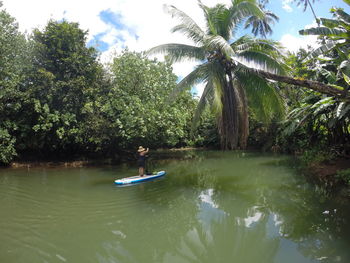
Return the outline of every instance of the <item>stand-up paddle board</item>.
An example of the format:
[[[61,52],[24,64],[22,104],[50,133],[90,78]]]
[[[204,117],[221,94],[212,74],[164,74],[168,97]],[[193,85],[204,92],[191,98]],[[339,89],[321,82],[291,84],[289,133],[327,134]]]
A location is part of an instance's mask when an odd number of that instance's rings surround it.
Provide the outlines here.
[[[150,180],[164,176],[167,173],[164,171],[160,171],[150,175],[138,176],[129,177],[115,180],[115,184],[120,185],[136,183],[142,182]]]

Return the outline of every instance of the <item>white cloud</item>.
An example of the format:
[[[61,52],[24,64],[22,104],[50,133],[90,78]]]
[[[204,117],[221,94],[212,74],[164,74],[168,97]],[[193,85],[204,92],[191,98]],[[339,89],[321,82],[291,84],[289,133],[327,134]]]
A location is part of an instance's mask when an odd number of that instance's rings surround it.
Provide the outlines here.
[[[302,35],[297,35],[297,36],[289,34],[285,34],[281,37],[280,41],[284,47],[288,50],[292,52],[296,52],[299,48],[307,48],[307,46],[311,46],[312,48],[316,48],[320,46],[317,42],[317,36],[315,35],[310,35],[306,36]],[[308,29],[310,28],[317,27],[317,22],[312,22],[314,23],[306,25],[305,24],[304,29]]]
[[[201,26],[204,23],[201,11],[198,7],[198,0],[154,0],[150,1],[136,0],[101,0],[97,1],[75,0],[62,0],[58,1],[38,0],[3,0],[4,7],[11,15],[15,17],[20,26],[20,30],[30,32],[35,28],[43,28],[50,19],[59,20],[63,18],[72,22],[78,22],[83,30],[89,30],[88,41],[93,39],[98,33],[102,36],[99,40],[109,44],[109,49],[101,55],[101,61],[107,62],[115,52],[120,52],[126,45],[130,50],[137,51],[141,51],[146,50],[154,46],[167,43],[189,43],[187,39],[178,34],[172,34],[169,30],[179,22],[164,11],[164,4],[175,6],[189,15]],[[101,20],[100,13],[107,10],[115,14],[119,14],[120,22],[127,26],[132,31],[116,29],[112,25]],[[174,70],[177,75],[182,77],[188,74],[193,68],[193,63],[189,62],[181,65],[174,65]],[[230,3],[230,0],[202,0],[203,3],[210,6],[223,2]],[[125,41],[121,42],[120,37]]]
[[[34,27],[44,28],[49,19],[54,19],[59,20],[63,18],[72,22],[78,22],[83,30],[89,30],[88,41],[94,39],[94,36],[101,35],[99,40],[109,45],[109,49],[101,54],[101,62],[108,62],[113,55],[120,52],[125,46],[134,51],[143,51],[157,45],[168,43],[190,43],[185,37],[179,34],[172,34],[169,30],[179,22],[164,11],[164,4],[175,6],[189,15],[202,27],[204,23],[203,16],[199,8],[197,0],[154,0],[150,1],[138,0],[101,0],[97,1],[75,0],[62,0],[58,1],[48,0],[2,0],[5,8],[10,14],[16,18],[22,31],[31,32]],[[280,41],[290,50],[295,51],[300,47],[304,47],[308,44],[315,45],[315,37],[297,37],[290,35],[284,35]],[[126,25],[127,29],[117,29],[110,23],[104,22],[100,16],[100,12],[107,11],[118,15],[120,22]],[[174,64],[174,71],[178,76],[183,77],[192,71],[196,63],[190,62]],[[232,0],[202,0],[203,3],[209,6],[213,6],[218,3],[224,3],[229,4]],[[293,0],[282,0],[283,8],[290,11],[292,10],[290,5]],[[203,89],[203,85],[197,85],[198,93],[201,94]]]
[[[282,7],[285,11],[290,12],[294,11],[293,10],[293,9],[290,4],[291,4],[292,0],[283,0],[282,3]]]
[[[298,51],[299,48],[305,48],[308,46],[315,48],[319,46],[319,44],[317,44],[317,36],[295,36],[290,34],[286,34],[281,37],[280,41],[285,48],[292,52],[294,52]]]
[[[318,25],[315,20],[312,24],[305,25],[304,28],[304,29],[308,29],[318,27]]]

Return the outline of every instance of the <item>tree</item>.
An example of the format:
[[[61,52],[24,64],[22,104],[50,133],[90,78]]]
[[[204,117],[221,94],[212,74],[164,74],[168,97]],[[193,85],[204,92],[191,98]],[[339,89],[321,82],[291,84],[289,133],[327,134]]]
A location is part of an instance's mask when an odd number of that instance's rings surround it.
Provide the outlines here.
[[[319,27],[319,21],[313,8],[310,0],[294,0],[294,2],[297,2],[298,7],[299,5],[303,5],[304,6],[304,10],[302,11],[306,12],[304,11],[308,8],[306,7],[310,7],[311,10],[316,21]],[[313,3],[315,3],[315,0],[312,0]]]
[[[188,89],[184,91],[174,100],[168,100],[169,95],[175,87],[177,77],[173,74],[170,64],[148,59],[144,54],[124,50],[121,54],[114,58],[110,68],[113,80],[112,87],[103,103],[102,110],[103,114],[107,121],[108,136],[112,143],[113,147],[117,147],[121,149],[130,149],[135,148],[140,145],[144,145],[152,148],[157,147],[172,146],[184,144],[189,135],[189,127],[195,104],[195,102]]]
[[[181,32],[194,42],[195,46],[176,44],[167,44],[152,48],[148,53],[168,53],[173,62],[188,59],[196,59],[203,63],[181,81],[176,88],[180,90],[204,80],[206,85],[198,107],[197,114],[199,114],[208,100],[217,111],[218,125],[222,148],[227,149],[246,148],[249,127],[248,118],[248,104],[260,119],[268,120],[276,113],[282,114],[282,103],[274,87],[249,68],[253,63],[257,66],[273,72],[283,74],[285,70],[278,44],[272,41],[257,39],[246,36],[235,38],[235,33],[244,22],[252,16],[263,18],[264,14],[254,0],[249,1],[235,0],[229,8],[219,4],[212,8],[206,6],[199,2],[199,5],[203,12],[206,20],[206,30],[202,30],[188,15],[174,7],[170,7],[169,12],[180,19],[181,23],[173,28],[172,32]]]
[[[13,17],[12,17],[4,10],[0,10],[0,114],[0,163],[9,163],[17,153],[15,148],[16,140],[16,132],[18,131],[22,118],[19,113],[21,108],[24,97],[22,86],[26,64],[25,56],[26,52],[26,41],[24,35],[19,32],[18,25]],[[2,5],[0,1],[0,9]]]
[[[266,1],[259,1],[259,6],[263,12],[263,16],[262,18],[258,16],[252,16],[248,18],[245,24],[245,28],[253,27],[252,28],[252,32],[255,36],[260,35],[264,38],[268,37],[266,36],[272,34],[272,29],[270,25],[274,24],[275,21],[279,22],[279,17],[277,16],[272,12],[266,9]]]
[[[31,125],[33,132],[29,135],[32,140],[27,149],[32,151],[71,153],[78,152],[83,144],[87,141],[85,128],[84,124],[88,114],[93,114],[88,110],[93,107],[96,97],[102,92],[103,72],[102,67],[97,61],[97,51],[93,48],[86,47],[87,32],[80,29],[78,24],[65,21],[49,21],[43,31],[34,30],[32,39],[33,45],[32,63],[33,67],[28,77],[28,91],[30,95],[32,108]]]
[[[284,131],[288,135],[304,130],[308,137],[308,142],[311,147],[317,144],[318,148],[323,143],[329,153],[330,146],[340,147],[345,150],[349,148],[349,137],[350,105],[349,101],[336,99],[332,97],[326,97],[315,94],[309,94],[300,100],[298,105],[293,105],[295,106],[289,114]],[[316,77],[324,82],[344,90],[344,92],[348,91],[350,87],[350,59],[349,55],[350,45],[349,31],[350,27],[350,16],[342,9],[332,7],[331,11],[336,19],[330,19],[320,18],[322,26],[299,31],[304,35],[317,35],[323,38],[323,46],[311,51],[304,61],[312,63],[310,69],[315,72]]]
[[[313,8],[310,0],[292,0],[297,3],[298,7],[299,5],[303,5],[304,6],[304,10],[303,11],[305,12],[308,6],[311,10],[315,19],[319,26],[319,21]],[[268,0],[259,0],[260,4],[263,4],[264,5],[268,3],[270,1]],[[312,0],[312,3],[315,3],[315,0]]]

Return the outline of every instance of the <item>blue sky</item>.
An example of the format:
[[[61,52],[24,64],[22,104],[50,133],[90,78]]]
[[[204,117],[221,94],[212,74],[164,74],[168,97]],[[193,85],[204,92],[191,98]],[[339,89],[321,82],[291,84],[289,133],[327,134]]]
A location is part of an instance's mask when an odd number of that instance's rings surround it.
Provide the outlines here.
[[[75,0],[2,0],[5,8],[17,21],[22,31],[31,32],[33,28],[44,28],[50,18],[58,20],[65,19],[72,22],[78,22],[83,30],[88,30],[88,45],[95,46],[101,53],[101,61],[107,63],[114,55],[119,53],[125,48],[134,51],[143,51],[160,44],[169,43],[176,43],[193,44],[181,35],[171,33],[170,29],[178,22],[164,11],[164,5],[173,5],[191,16],[200,25],[204,25],[203,16],[198,6],[197,0],[101,0],[97,1]],[[270,37],[279,41],[289,50],[296,51],[298,47],[306,47],[306,45],[315,45],[316,37],[300,36],[298,31],[315,23],[314,18],[309,8],[304,13],[302,7],[298,7],[293,0],[270,0],[268,8],[281,18],[273,27],[274,34]],[[318,17],[332,17],[328,10],[333,6],[342,7],[350,14],[349,7],[341,0],[315,0],[313,6]],[[174,71],[181,79],[193,70],[195,62],[173,64]],[[218,3],[230,4],[230,0],[201,0],[206,6],[213,6]]]
[[[177,21],[171,21],[170,16],[163,11],[163,4],[171,4],[186,12],[197,21],[201,19],[201,14],[197,5],[197,0],[153,0],[149,1],[139,0],[101,0],[97,1],[69,0],[52,1],[54,0],[2,0],[9,13],[16,18],[22,29],[29,32],[36,27],[43,27],[50,18],[59,20],[63,18],[73,22],[79,22],[82,28],[89,31],[89,45],[94,45],[103,53],[114,48],[117,52],[126,47],[139,51],[161,43],[186,41],[180,36],[170,38],[170,29]],[[293,0],[270,0],[268,8],[280,17],[280,21],[273,26],[274,33],[271,37],[276,40],[280,40],[287,34],[299,38],[298,31],[315,22],[309,7],[304,13],[302,6],[298,7]],[[342,0],[315,0],[313,6],[318,17],[330,17],[329,9],[334,6],[350,9]],[[230,4],[230,0],[201,0],[205,5],[212,6],[218,3]]]
[[[278,41],[280,41],[284,35],[288,34],[296,37],[300,37],[298,31],[305,28],[305,26],[310,26],[316,23],[312,12],[309,7],[304,11],[303,5],[298,6],[297,4],[291,0],[270,0],[270,2],[267,6],[267,8],[276,14],[281,19],[273,25],[273,33],[270,37]],[[113,26],[116,30],[127,30],[132,37],[138,38],[136,31],[131,27],[129,25],[123,24],[123,14],[119,13],[114,13],[110,10],[104,10],[100,12],[99,16],[102,21]],[[331,7],[341,7],[348,10],[348,6],[341,0],[317,0],[312,4],[317,17],[325,17],[330,18],[331,14],[329,11]],[[109,32],[104,32],[93,36],[93,38],[89,44],[95,44],[98,49],[103,52],[107,51],[113,44],[109,44],[103,41],[103,37]],[[128,45],[122,35],[116,35],[115,42],[123,43],[121,47],[125,47]],[[207,4],[211,5],[209,0]]]
[[[280,40],[284,34],[289,34],[293,35],[298,36],[298,31],[302,29],[307,25],[313,24],[315,20],[311,10],[309,7],[304,13],[302,4],[298,8],[296,4],[292,2],[288,4],[289,7],[282,8],[284,7],[283,1],[277,0],[270,0],[270,5],[269,3],[268,9],[275,13],[280,19],[279,23],[275,24],[273,28],[274,32],[272,36],[275,40]],[[350,8],[341,0],[316,0],[313,6],[315,12],[317,17],[321,18],[322,17],[331,18],[330,8],[334,6],[344,8],[345,10]]]

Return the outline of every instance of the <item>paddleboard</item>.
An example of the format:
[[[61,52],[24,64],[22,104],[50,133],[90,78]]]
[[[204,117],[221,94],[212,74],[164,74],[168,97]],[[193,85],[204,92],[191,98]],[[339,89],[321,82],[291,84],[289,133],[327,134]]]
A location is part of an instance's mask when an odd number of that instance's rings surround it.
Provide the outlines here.
[[[150,180],[164,176],[167,173],[164,171],[160,171],[151,175],[145,175],[141,177],[142,176],[135,176],[119,179],[115,180],[115,184],[120,185],[122,185],[136,183],[142,182]]]

